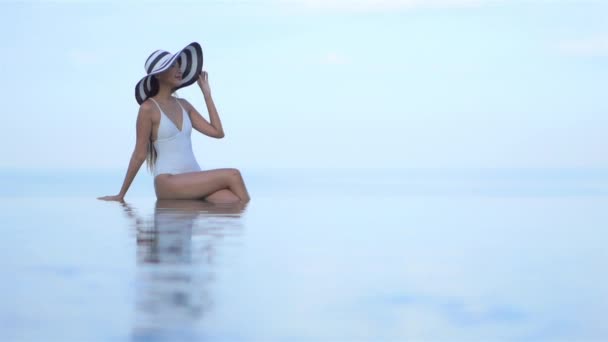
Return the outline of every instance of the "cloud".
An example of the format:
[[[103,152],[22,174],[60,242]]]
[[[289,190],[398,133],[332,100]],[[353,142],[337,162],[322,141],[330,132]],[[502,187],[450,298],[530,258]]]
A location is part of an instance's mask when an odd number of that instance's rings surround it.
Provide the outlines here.
[[[567,4],[576,4],[578,0],[266,0],[270,3],[279,4],[285,8],[296,9],[349,12],[376,12],[394,10],[437,9],[458,9],[477,8],[498,5],[515,5],[538,4],[550,5]],[[580,3],[591,4],[603,4],[606,0],[580,0]]]
[[[350,61],[343,55],[333,51],[326,54],[325,54],[321,60],[322,65],[323,64],[330,65],[343,65],[348,63]]]
[[[67,51],[67,56],[70,61],[74,64],[80,66],[87,66],[96,65],[100,64],[102,60],[102,56],[97,52],[80,48],[73,48]]]
[[[294,6],[314,10],[331,10],[360,12],[390,10],[396,10],[424,8],[460,8],[477,7],[490,4],[504,2],[504,0],[278,0],[284,5]]]
[[[608,34],[600,35],[578,39],[560,41],[557,45],[558,50],[565,55],[589,57],[608,57]]]

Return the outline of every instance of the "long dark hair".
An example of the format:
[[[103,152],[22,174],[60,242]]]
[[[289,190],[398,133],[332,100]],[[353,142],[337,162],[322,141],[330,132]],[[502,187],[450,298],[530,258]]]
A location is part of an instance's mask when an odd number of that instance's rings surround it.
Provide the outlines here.
[[[157,152],[155,148],[152,139],[151,134],[149,138],[148,150],[146,159],[147,167],[150,173],[154,173],[157,156]],[[157,95],[159,90],[159,81],[154,74],[151,78],[151,90],[149,94],[148,93],[148,98],[150,98]],[[176,88],[173,89],[173,93],[177,98]]]

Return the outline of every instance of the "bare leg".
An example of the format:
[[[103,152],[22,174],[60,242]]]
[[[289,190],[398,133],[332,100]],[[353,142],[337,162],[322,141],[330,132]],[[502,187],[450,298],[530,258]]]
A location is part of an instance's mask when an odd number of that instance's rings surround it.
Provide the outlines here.
[[[228,189],[223,189],[215,192],[209,195],[204,198],[208,202],[216,204],[232,204],[240,202],[240,198],[233,193],[233,192]]]
[[[237,196],[243,202],[248,202],[250,198],[239,170],[235,169],[217,169],[215,170],[203,171],[186,173],[173,175],[165,174],[158,175],[155,179],[156,194],[159,199],[199,199],[210,195],[220,190],[227,189]]]

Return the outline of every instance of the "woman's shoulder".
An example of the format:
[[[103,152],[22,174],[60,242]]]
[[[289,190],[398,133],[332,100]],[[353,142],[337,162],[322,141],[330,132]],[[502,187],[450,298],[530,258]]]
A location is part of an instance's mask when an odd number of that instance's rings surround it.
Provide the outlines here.
[[[177,101],[179,101],[180,104],[189,104],[187,105],[191,104],[184,98],[179,97],[175,97]]]
[[[147,98],[145,101],[140,104],[140,107],[139,107],[141,111],[148,111],[152,110],[156,108],[156,106],[152,99],[151,98]]]
[[[192,106],[186,99],[182,98],[175,97],[177,98],[176,99],[188,112],[192,107]]]
[[[139,111],[139,115],[141,115],[147,117],[154,118],[154,117],[157,112],[160,114],[159,110],[154,102],[149,98],[140,104]]]

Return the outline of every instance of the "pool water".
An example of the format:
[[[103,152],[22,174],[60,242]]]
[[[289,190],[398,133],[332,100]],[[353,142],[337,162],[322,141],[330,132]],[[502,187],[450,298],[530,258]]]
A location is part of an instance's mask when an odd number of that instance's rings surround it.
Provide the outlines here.
[[[195,201],[156,201],[148,176],[138,176],[124,204],[95,200],[119,188],[123,172],[4,171],[0,191],[2,247],[0,251],[0,341],[106,341],[113,340],[160,341],[192,340],[243,341],[297,340],[304,341],[400,340],[608,340],[608,277],[605,271],[608,267],[608,172],[599,170],[310,170],[243,170],[253,200],[245,207],[214,206]]]

